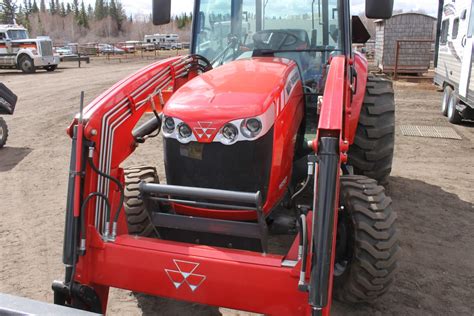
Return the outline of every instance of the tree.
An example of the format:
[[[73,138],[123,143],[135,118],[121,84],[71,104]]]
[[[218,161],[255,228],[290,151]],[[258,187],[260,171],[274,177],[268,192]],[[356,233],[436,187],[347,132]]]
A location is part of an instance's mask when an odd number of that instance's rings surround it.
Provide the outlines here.
[[[49,7],[49,11],[51,15],[55,15],[56,13],[56,9],[55,2],[54,0],[50,0]]]
[[[92,4],[88,4],[87,11],[87,16],[89,20],[93,19],[94,17],[94,11],[91,5]]]
[[[80,14],[79,9],[79,4],[78,0],[73,0],[72,5],[72,10],[74,14],[74,16],[77,20],[78,19]]]
[[[45,0],[40,0],[40,12],[45,13],[46,11],[46,9]]]
[[[121,4],[118,0],[112,0],[110,1],[109,14],[110,16],[115,23],[119,32],[122,30],[122,24],[124,19],[124,15],[123,8]]]
[[[71,6],[69,2],[67,2],[66,7],[66,15],[72,14],[71,13],[72,11]]]
[[[4,1],[0,3],[0,8],[2,13],[1,17],[1,21],[0,23],[7,24],[13,24],[15,20],[15,12],[16,14],[18,8],[15,0],[2,0]]]
[[[39,10],[36,0],[34,0],[31,8],[31,12],[34,13],[38,13],[39,11]]]
[[[60,16],[64,17],[67,16],[66,8],[65,7],[64,2],[61,2],[60,8],[59,12]]]
[[[81,7],[78,19],[78,24],[86,28],[90,27],[89,26],[88,19],[85,7],[83,0],[81,2]]]

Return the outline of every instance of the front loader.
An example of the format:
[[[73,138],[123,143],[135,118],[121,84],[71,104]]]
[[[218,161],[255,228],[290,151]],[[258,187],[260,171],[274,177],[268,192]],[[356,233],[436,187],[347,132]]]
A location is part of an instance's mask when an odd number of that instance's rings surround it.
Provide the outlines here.
[[[163,297],[272,315],[326,315],[330,313],[332,297],[351,303],[370,302],[387,292],[394,279],[399,249],[395,224],[396,216],[381,184],[386,182],[391,170],[394,136],[394,104],[392,84],[388,81],[369,76],[367,62],[363,56],[352,52],[352,42],[368,40],[367,32],[357,17],[350,18],[349,0],[235,0],[229,1],[201,0],[195,2],[191,53],[155,62],[111,87],[79,112],[68,130],[72,143],[64,242],[65,280],[53,282],[54,303],[101,313],[106,313],[109,288],[114,287]],[[124,167],[127,158],[144,142],[157,142],[156,135],[161,135],[166,179],[159,179],[154,161],[149,166]],[[393,7],[392,0],[366,0],[366,13],[369,18],[390,18]],[[154,0],[154,24],[164,24],[170,22],[170,0]]]

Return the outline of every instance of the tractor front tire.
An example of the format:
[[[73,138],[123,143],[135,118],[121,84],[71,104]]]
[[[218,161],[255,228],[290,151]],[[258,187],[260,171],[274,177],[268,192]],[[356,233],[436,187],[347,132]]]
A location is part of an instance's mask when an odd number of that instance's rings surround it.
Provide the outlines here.
[[[342,176],[340,184],[340,202],[342,206],[338,216],[338,228],[336,246],[336,260],[334,270],[334,297],[342,302],[355,303],[370,302],[385,293],[393,282],[396,269],[399,250],[398,234],[395,225],[397,216],[391,207],[391,199],[385,195],[383,187],[374,180],[364,176]]]
[[[127,220],[129,234],[150,237],[154,236],[154,228],[151,222],[149,214],[144,202],[140,197],[139,186],[140,182],[153,183],[159,183],[158,174],[157,176],[156,168],[141,166],[137,167],[128,168],[124,170],[125,176],[125,184],[124,191],[125,197],[124,204],[124,208]]]
[[[388,80],[369,75],[367,83],[366,92],[361,111],[355,138],[354,143],[350,146],[348,156],[349,164],[353,166],[355,174],[364,175],[377,180],[381,184],[387,184],[392,167],[395,133],[395,108],[393,84]]]
[[[4,119],[0,117],[0,148],[4,147],[7,141],[8,135],[8,128],[6,123]]]

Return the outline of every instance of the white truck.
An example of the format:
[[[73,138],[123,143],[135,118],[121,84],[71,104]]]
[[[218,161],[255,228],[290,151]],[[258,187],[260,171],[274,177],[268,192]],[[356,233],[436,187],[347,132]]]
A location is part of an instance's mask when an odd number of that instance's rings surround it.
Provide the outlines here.
[[[444,92],[441,108],[442,113],[448,117],[449,122],[456,124],[461,123],[462,119],[474,119],[474,73],[473,69],[474,55],[474,1],[468,0],[445,0],[440,2],[438,17],[438,34],[436,46],[435,66],[436,68],[434,81]]]
[[[52,42],[48,37],[39,37],[35,39],[29,38],[27,30],[23,27],[18,25],[0,25],[0,68],[16,68],[21,70],[25,73],[34,73],[38,68],[42,68],[48,71],[54,71],[60,63],[60,56],[54,54]]]

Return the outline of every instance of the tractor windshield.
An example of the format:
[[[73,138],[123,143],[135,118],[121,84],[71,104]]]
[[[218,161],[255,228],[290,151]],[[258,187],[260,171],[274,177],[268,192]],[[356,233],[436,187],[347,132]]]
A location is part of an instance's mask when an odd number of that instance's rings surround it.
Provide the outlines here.
[[[342,51],[341,20],[341,0],[200,0],[198,4],[195,24],[194,25],[193,52],[201,55],[210,60],[214,67],[224,64],[233,60],[255,56],[273,55],[292,59],[296,61],[304,78],[318,81],[318,76],[330,53]],[[310,70],[311,74],[306,73]]]

